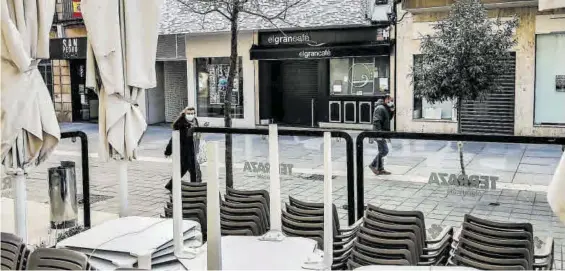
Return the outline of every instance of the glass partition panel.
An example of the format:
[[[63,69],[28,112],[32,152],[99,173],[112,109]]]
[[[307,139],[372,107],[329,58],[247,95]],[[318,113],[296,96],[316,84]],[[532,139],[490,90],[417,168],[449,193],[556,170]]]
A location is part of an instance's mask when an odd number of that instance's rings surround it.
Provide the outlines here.
[[[279,136],[279,154],[281,186],[281,207],[285,211],[285,203],[289,203],[289,196],[299,200],[314,203],[323,203],[324,174],[323,155],[323,137],[293,136]],[[252,190],[263,189],[269,192],[270,186],[269,144],[267,135],[233,135],[232,155],[233,163],[233,188],[239,190]],[[347,200],[347,171],[346,144],[344,139],[332,138],[333,194],[332,192],[333,201],[336,206],[340,220],[340,225],[348,225]],[[225,134],[203,134],[206,142],[215,141],[220,143],[220,172],[221,192],[225,193]],[[201,168],[204,182],[206,182],[206,164],[202,164]]]
[[[369,166],[378,154],[377,140],[366,138],[363,142],[363,187],[364,203],[391,210],[418,210],[424,214],[427,239],[437,237],[445,227],[453,226],[457,228],[461,226],[467,214],[492,221],[519,223],[532,223],[536,253],[543,250],[553,237],[555,243],[555,269],[562,269],[562,249],[565,239],[565,226],[553,213],[547,201],[547,190],[563,152],[560,145],[467,142],[445,141],[427,140],[391,139],[387,144],[390,153],[384,158],[384,168],[391,175],[375,174]]]

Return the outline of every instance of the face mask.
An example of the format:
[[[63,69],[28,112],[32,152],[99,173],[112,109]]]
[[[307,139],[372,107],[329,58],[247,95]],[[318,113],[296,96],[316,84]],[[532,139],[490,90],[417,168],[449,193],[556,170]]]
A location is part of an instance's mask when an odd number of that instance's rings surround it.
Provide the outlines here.
[[[394,102],[392,101],[391,101],[386,104],[390,107],[393,107],[394,106]]]
[[[192,121],[194,119],[194,115],[192,114],[186,114],[185,117],[187,121]]]

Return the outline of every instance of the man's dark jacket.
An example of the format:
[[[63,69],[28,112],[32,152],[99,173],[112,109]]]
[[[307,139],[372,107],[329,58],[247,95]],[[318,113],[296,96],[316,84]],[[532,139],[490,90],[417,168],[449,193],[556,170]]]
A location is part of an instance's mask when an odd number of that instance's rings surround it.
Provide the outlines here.
[[[394,116],[394,112],[389,106],[385,104],[383,99],[379,99],[376,104],[378,104],[377,105],[373,113],[373,126],[376,131],[391,131],[390,123],[391,121]]]

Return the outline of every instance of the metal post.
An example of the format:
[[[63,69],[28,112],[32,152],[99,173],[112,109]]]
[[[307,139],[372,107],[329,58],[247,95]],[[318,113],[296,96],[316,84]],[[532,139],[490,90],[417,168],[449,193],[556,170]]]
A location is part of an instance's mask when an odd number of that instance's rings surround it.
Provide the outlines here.
[[[311,126],[314,127],[315,120],[314,119],[314,99],[311,99]]]
[[[182,224],[183,220],[182,209],[182,202],[181,193],[182,187],[181,180],[181,176],[180,141],[180,136],[179,131],[173,131],[172,134],[172,189],[173,229],[174,249],[175,255],[181,255],[183,250],[183,239]]]
[[[207,195],[207,255],[207,270],[222,270],[221,243],[220,207],[220,198],[218,160],[218,142],[212,142],[207,146],[208,156],[208,172]]]
[[[281,206],[280,183],[280,173],[278,139],[278,129],[276,124],[269,124],[269,154],[270,176],[270,231],[260,238],[260,240],[269,241],[282,241],[285,237],[282,232],[281,217]]]
[[[323,147],[324,149],[324,259],[324,265],[325,269],[330,270],[333,262],[333,209],[332,190],[333,186],[332,181],[332,166],[331,143],[331,136],[330,132],[324,132],[324,143]]]

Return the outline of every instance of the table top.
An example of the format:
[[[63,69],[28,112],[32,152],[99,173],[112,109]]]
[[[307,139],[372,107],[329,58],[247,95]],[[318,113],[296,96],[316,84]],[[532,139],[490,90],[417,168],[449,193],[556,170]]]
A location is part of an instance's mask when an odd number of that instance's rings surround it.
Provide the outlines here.
[[[317,247],[316,241],[310,239],[298,237],[287,237],[283,240],[279,242],[273,241],[261,241],[255,236],[224,236],[222,239],[222,268],[228,270],[301,270],[304,263]],[[189,260],[179,259],[189,270],[205,270],[207,265],[206,262],[206,248],[202,247],[203,252],[194,259]]]
[[[395,266],[377,265],[374,265],[370,266],[364,266],[353,270],[367,270],[365,271],[374,270],[383,270],[390,271],[388,270],[397,271],[406,270],[421,271],[425,271],[446,270],[444,271],[451,270],[478,270],[473,268],[460,266]]]
[[[56,247],[70,247],[99,250],[113,252],[121,252],[128,253],[134,256],[147,253],[148,251],[155,250],[169,243],[172,244],[173,234],[173,223],[172,219],[130,216],[108,221],[102,224],[68,238],[58,243]],[[196,222],[184,219],[183,224],[184,239],[191,235],[197,235],[200,230],[200,225]]]

